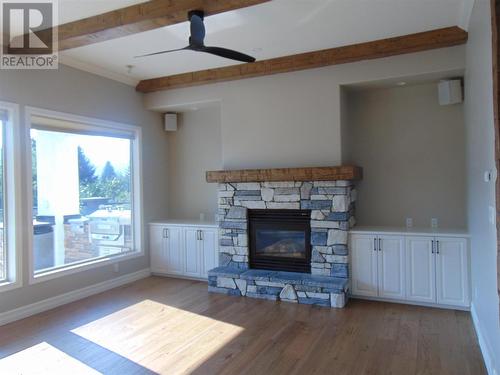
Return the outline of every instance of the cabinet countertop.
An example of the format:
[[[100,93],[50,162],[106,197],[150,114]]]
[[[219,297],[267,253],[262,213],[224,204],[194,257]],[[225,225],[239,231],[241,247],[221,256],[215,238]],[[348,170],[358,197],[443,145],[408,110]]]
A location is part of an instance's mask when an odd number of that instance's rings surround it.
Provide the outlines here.
[[[217,223],[214,221],[207,221],[209,220],[202,221],[194,219],[193,220],[185,219],[165,219],[163,220],[158,220],[148,223],[151,225],[164,225],[187,226],[194,226],[213,227],[217,227]]]
[[[373,226],[354,226],[350,231],[351,234],[358,234],[381,233],[386,234],[409,235],[432,236],[441,236],[464,237],[469,237],[468,232],[464,229],[456,229],[434,228],[417,228],[395,227]]]

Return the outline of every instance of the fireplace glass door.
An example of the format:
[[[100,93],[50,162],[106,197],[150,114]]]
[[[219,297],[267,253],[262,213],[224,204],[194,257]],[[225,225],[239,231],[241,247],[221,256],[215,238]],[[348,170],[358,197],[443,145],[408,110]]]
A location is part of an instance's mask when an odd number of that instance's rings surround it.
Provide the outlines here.
[[[250,267],[252,268],[302,272],[310,273],[310,257],[311,253],[310,238],[310,210],[250,210],[249,214],[250,236]]]

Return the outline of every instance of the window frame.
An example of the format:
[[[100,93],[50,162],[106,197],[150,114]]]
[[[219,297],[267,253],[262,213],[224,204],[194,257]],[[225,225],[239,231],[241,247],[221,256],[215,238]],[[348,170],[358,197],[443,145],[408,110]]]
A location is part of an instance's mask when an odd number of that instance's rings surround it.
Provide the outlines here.
[[[3,292],[24,286],[23,285],[22,268],[23,267],[22,256],[22,224],[21,194],[18,188],[21,184],[21,154],[19,110],[19,105],[14,103],[0,101],[0,109],[5,110],[8,114],[8,121],[4,124],[4,147],[3,151],[4,161],[3,165],[4,169],[4,219],[7,224],[5,236],[7,269],[7,279],[0,282],[0,292]]]
[[[72,274],[89,270],[144,256],[145,254],[144,240],[142,180],[142,129],[138,126],[88,117],[34,107],[25,107],[25,113],[26,131],[25,135],[26,165],[27,190],[26,195],[26,207],[25,218],[29,235],[27,237],[29,280],[30,285]],[[33,245],[33,190],[31,186],[32,176],[31,137],[32,121],[33,117],[44,117],[52,120],[65,121],[76,124],[83,129],[87,129],[111,135],[115,132],[117,136],[125,131],[134,134],[134,139],[131,140],[131,178],[132,200],[132,214],[134,251],[120,255],[115,255],[96,258],[59,267],[42,272],[35,272],[34,268]]]

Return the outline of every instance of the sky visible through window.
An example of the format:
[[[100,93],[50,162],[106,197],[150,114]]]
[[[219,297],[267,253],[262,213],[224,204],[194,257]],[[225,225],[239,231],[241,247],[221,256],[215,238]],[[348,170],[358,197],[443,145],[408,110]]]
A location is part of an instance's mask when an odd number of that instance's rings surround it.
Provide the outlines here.
[[[77,143],[83,150],[85,154],[96,168],[96,173],[100,175],[107,161],[110,162],[117,172],[122,172],[129,167],[130,161],[130,140],[103,136],[84,135],[74,134],[73,136],[77,138]],[[37,130],[32,128],[31,133],[32,138],[36,140],[37,134]]]

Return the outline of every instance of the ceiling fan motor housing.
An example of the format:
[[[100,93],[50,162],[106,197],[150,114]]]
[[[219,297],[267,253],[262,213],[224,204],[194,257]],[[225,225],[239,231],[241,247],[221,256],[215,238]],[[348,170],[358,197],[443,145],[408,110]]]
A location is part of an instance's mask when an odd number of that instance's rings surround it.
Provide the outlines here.
[[[191,18],[194,14],[195,15],[201,18],[201,20],[204,20],[204,11],[200,10],[192,10],[188,12],[188,20],[191,20]]]

